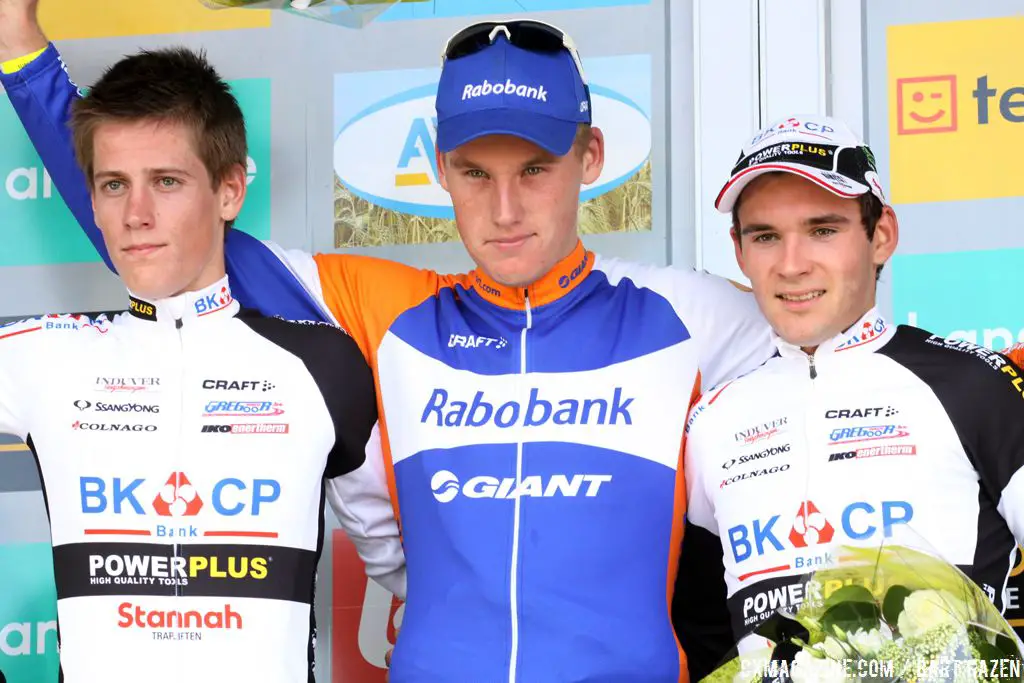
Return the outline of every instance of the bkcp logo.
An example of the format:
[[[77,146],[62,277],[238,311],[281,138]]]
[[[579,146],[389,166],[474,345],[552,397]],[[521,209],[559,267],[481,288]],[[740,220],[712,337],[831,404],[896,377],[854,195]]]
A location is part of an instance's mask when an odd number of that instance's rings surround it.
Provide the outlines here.
[[[5,217],[3,244],[0,254],[0,266],[27,266],[100,261],[98,255],[58,193],[7,98],[0,98],[0,128],[4,141],[0,148],[0,214]],[[237,220],[237,227],[263,240],[270,237],[270,139],[271,79],[239,79],[229,83],[245,116],[248,148],[246,202]],[[47,3],[41,13],[45,16],[56,6],[68,7],[64,15],[54,13],[45,24],[50,35],[55,24],[85,23],[112,26],[118,24],[110,17],[121,16],[104,5],[102,11],[96,1],[59,0],[53,5]],[[161,31],[176,23],[171,16],[179,12],[189,14],[185,7],[177,7],[173,12],[165,11],[158,2],[154,11],[158,16],[167,16]],[[150,3],[137,3],[130,0],[110,0],[124,6],[149,7]],[[200,3],[191,3],[205,15],[221,15],[201,8]],[[260,14],[256,9],[238,13],[246,16]],[[79,207],[91,214],[91,207]]]
[[[829,521],[813,502],[807,501],[800,505],[790,527],[786,529],[787,522],[781,514],[776,514],[766,520],[760,519],[733,526],[726,531],[734,561],[738,564],[773,553],[791,553],[832,542],[837,529],[841,529],[846,538],[857,541],[874,537],[880,533],[886,538],[892,537],[894,527],[909,523],[914,515],[911,503],[904,501],[882,501],[878,503],[854,502],[845,506],[835,520]],[[811,558],[801,555],[793,558],[793,562],[774,567],[769,571],[779,571],[810,566],[820,557]],[[740,575],[741,581],[753,574]],[[763,570],[755,573],[762,574],[768,571]]]
[[[1016,56],[1024,29],[1024,14],[1001,18],[889,26],[888,30],[889,116],[892,198],[896,204],[1018,196],[1022,193],[1017,160],[1024,154],[1024,73]],[[957,45],[957,50],[935,50],[935,45]]]
[[[201,495],[184,472],[173,472],[166,480],[155,482],[140,478],[132,479],[80,476],[81,511],[85,515],[103,515],[103,521],[116,525],[85,529],[85,535],[179,537],[228,537],[251,538],[277,537],[277,532],[258,528],[241,529],[200,528],[195,518],[209,505],[213,514],[203,516],[206,524],[222,522],[224,518],[234,518],[258,527],[261,514],[281,496],[281,485],[277,480],[269,479],[244,480],[231,477],[218,480]],[[141,527],[138,520],[154,513],[158,519]]]

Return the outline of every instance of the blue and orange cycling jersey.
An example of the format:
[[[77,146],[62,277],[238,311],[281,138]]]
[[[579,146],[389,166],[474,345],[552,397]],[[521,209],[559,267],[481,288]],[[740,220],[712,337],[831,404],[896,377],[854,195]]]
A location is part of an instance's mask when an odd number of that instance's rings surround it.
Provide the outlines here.
[[[408,600],[392,664],[391,681],[686,681],[686,660],[673,631],[670,615],[685,507],[681,448],[686,411],[695,396],[708,387],[760,365],[772,352],[769,330],[751,295],[717,276],[602,258],[581,244],[538,283],[519,289],[502,286],[480,271],[446,276],[371,257],[290,251],[232,229],[227,239],[226,260],[235,295],[244,306],[291,319],[328,321],[347,329],[371,364],[376,379],[386,474],[393,505],[400,519],[408,572]],[[62,196],[104,259],[111,265],[93,218],[84,177],[75,165],[66,126],[68,108],[77,93],[52,45],[42,56],[2,82]]]

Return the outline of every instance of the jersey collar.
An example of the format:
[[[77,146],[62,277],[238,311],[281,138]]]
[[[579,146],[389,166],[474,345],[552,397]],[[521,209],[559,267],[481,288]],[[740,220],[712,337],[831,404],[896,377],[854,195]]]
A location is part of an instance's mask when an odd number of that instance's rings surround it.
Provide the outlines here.
[[[241,305],[232,297],[228,276],[225,276],[215,283],[201,290],[186,292],[172,297],[150,301],[136,296],[129,291],[129,314],[135,320],[146,323],[168,324],[178,326],[197,324],[201,321],[232,318],[238,311]]]
[[[582,283],[593,268],[594,254],[584,247],[582,241],[578,241],[573,251],[540,279],[527,287],[509,287],[498,283],[488,276],[479,268],[470,272],[468,285],[487,301],[504,308],[515,309],[524,309],[528,298],[531,307],[537,307],[553,302],[567,294]]]
[[[819,345],[814,355],[819,358],[823,356],[848,355],[856,353],[873,353],[883,346],[895,333],[895,326],[887,322],[876,308],[872,308],[852,326],[843,332]],[[804,351],[799,347],[785,341],[773,331],[772,336],[782,357],[807,357]]]

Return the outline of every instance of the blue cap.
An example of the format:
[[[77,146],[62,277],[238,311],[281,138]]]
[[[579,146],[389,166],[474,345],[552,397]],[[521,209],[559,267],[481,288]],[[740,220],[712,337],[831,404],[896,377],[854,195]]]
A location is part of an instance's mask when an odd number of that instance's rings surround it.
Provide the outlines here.
[[[568,154],[575,138],[578,124],[591,122],[591,107],[589,91],[569,51],[565,49],[554,52],[536,52],[523,49],[509,43],[504,35],[499,35],[491,45],[473,54],[444,61],[436,98],[438,148],[444,153],[482,136],[497,134],[513,135],[534,143],[557,156]]]

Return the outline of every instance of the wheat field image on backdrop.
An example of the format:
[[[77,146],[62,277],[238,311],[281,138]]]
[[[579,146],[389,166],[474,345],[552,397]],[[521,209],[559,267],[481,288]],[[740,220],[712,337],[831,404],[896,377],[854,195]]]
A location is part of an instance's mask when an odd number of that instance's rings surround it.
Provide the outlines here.
[[[450,242],[459,239],[454,220],[422,217],[385,209],[352,194],[335,175],[334,224],[334,246],[338,248]],[[651,163],[648,159],[639,171],[621,185],[606,193],[581,204],[579,212],[579,228],[581,234],[650,231],[652,222]]]

